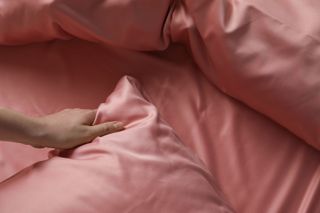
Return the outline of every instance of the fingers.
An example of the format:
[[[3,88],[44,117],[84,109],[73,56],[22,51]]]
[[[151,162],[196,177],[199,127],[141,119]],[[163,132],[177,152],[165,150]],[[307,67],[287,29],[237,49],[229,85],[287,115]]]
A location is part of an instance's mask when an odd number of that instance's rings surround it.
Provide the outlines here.
[[[98,109],[94,109],[92,110],[87,110],[87,125],[92,125],[92,123],[93,123],[96,116],[97,110]]]
[[[91,139],[93,139],[97,137],[106,135],[112,133],[117,132],[125,129],[123,123],[119,122],[106,122],[108,123],[104,123],[88,127],[89,129],[89,134]]]
[[[82,123],[85,125],[92,125],[92,124],[94,121],[97,111],[97,109],[81,109],[81,113],[83,113],[83,118],[82,116],[83,120]]]

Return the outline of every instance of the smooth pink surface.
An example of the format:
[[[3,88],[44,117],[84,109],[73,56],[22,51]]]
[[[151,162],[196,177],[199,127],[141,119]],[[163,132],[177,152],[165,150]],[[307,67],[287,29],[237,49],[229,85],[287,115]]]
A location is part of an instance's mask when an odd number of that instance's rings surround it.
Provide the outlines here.
[[[77,212],[81,213],[112,212],[134,212],[141,213],[146,212],[173,213],[188,212],[192,213],[197,212],[211,213],[218,212],[233,212],[228,206],[209,172],[197,157],[192,154],[180,141],[171,128],[162,122],[155,107],[143,97],[136,81],[129,77],[123,77],[115,90],[104,103],[99,107],[95,123],[99,123],[112,120],[122,120],[126,125],[126,130],[98,138],[91,143],[84,145],[72,150],[65,150],[55,154],[50,159],[34,164],[0,184],[0,207],[2,213],[25,212],[35,213],[39,212],[66,213]]]
[[[306,144],[319,148],[319,44],[319,2],[314,0],[300,1],[235,1],[220,0],[178,1],[142,1],[134,0],[81,2],[64,0],[46,1],[2,1],[0,5],[0,42],[4,45],[30,44],[16,47],[0,46],[0,104],[33,115],[41,115],[68,107],[95,108],[123,75],[130,74],[139,80],[164,119],[173,127],[182,140],[203,160],[217,180],[227,199],[238,212],[320,212],[318,199],[320,172],[319,167],[320,157],[318,151]],[[1,159],[0,179],[5,179],[31,163],[44,159],[47,151],[9,143],[0,143]],[[140,50],[163,50],[155,52],[144,52]],[[68,39],[65,41],[51,39]],[[31,43],[49,41],[37,44]]]

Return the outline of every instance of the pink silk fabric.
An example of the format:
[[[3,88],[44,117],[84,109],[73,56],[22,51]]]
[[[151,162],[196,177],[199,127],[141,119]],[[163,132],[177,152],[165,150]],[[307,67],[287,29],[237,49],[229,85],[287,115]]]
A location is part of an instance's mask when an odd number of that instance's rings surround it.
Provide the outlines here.
[[[120,120],[127,125],[124,131],[97,138],[91,143],[83,145],[75,149],[51,152],[51,158],[28,167],[0,184],[0,207],[2,213],[24,212],[37,213],[45,212],[50,213],[66,213],[77,212],[82,213],[111,212],[126,213],[124,212],[141,213],[145,212],[174,213],[184,212],[197,213],[233,212],[224,199],[213,178],[210,173],[196,156],[183,145],[170,127],[165,124],[159,116],[156,108],[143,97],[136,81],[129,77],[124,77],[120,81],[115,90],[108,98],[105,103],[100,105],[96,118],[95,123],[99,123],[114,120]]]
[[[207,166],[235,211],[248,213],[265,212],[320,212],[320,205],[318,201],[320,176],[319,163],[320,105],[319,48],[320,34],[319,13],[320,5],[318,0],[295,1],[283,0],[276,1],[248,0],[192,0],[170,1],[126,0],[111,1],[103,0],[84,1],[68,0],[0,0],[0,106],[9,107],[30,115],[42,115],[70,107],[93,108],[103,101],[121,77],[128,74],[137,78],[164,119],[172,126],[183,142],[195,152]],[[46,159],[48,150],[38,150],[17,144],[2,142],[0,146],[0,181],[4,180],[37,161]]]

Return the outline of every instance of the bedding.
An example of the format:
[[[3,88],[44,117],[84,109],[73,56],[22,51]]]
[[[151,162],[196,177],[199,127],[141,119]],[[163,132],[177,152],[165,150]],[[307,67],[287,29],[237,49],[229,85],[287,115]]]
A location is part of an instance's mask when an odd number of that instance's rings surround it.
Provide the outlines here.
[[[97,138],[92,143],[86,144],[72,150],[52,151],[49,160],[39,162],[23,170],[0,184],[0,207],[2,213],[23,212],[38,213],[43,212],[53,213],[86,212],[161,212],[165,213],[174,212],[233,212],[224,199],[221,192],[210,173],[196,156],[183,145],[169,126],[162,121],[155,107],[144,98],[136,81],[129,77],[123,77],[117,87],[104,104],[100,105],[96,118],[95,123],[99,123],[114,120],[122,120],[126,125],[126,130],[116,133]]]
[[[265,1],[255,0],[243,1],[209,0],[189,1],[179,1],[173,16],[174,41],[181,40],[180,30],[184,28],[190,39],[186,42],[190,45],[191,51],[208,78],[227,94],[243,102],[277,122],[311,145],[318,149],[320,148],[320,98],[319,56],[320,52],[319,40],[320,24],[314,20],[319,19],[319,11],[320,5],[318,1],[312,0],[304,1],[304,3],[284,0],[278,1]],[[203,59],[203,54],[199,52],[204,50],[207,60]],[[184,19],[178,19],[181,15]],[[191,20],[187,23],[183,20]]]
[[[23,0],[8,1],[2,0],[0,9],[3,17],[0,21],[1,30],[0,35],[0,43],[8,45],[19,44],[56,39],[70,39],[75,37],[92,42],[135,50],[162,50],[167,48],[171,41],[184,43],[190,49],[191,53],[208,78],[225,93],[241,101],[274,120],[316,148],[320,148],[319,135],[320,129],[320,117],[313,114],[319,114],[319,87],[318,66],[320,30],[318,24],[312,22],[318,15],[319,3],[315,0],[308,0],[302,5],[298,2],[283,0],[276,3],[257,0],[246,1],[242,0],[201,0],[197,1],[187,0],[179,0],[153,1],[141,0],[121,1],[117,3],[100,0],[79,3],[74,0],[29,1]],[[289,15],[292,19],[287,18],[282,12],[286,7],[291,8]],[[307,18],[303,16],[304,12],[299,12],[299,8],[303,8],[308,14]],[[126,22],[121,18],[126,13]],[[287,96],[288,92],[295,95]],[[311,22],[306,27],[305,22]],[[299,90],[295,89],[298,84]]]
[[[116,1],[98,0],[89,2],[66,0],[8,1],[2,0],[0,4],[0,86],[0,106],[9,107],[30,115],[43,115],[65,108],[95,108],[109,94],[116,83],[124,75],[130,75],[139,80],[154,105],[165,121],[170,124],[179,137],[204,163],[224,195],[224,200],[237,212],[253,213],[260,212],[320,212],[320,207],[317,198],[319,194],[319,105],[318,40],[319,28],[318,19],[319,4],[314,0],[300,2],[284,0],[276,1],[245,0],[153,1],[134,0]],[[13,143],[0,142],[0,181],[4,181],[25,168],[39,161],[47,160],[48,149],[39,150]]]

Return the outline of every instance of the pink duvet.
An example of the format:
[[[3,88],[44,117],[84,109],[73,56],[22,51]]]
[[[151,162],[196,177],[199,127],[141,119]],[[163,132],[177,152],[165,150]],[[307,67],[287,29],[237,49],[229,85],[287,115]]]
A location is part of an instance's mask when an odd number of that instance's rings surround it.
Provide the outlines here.
[[[194,185],[191,191],[195,193],[208,193],[208,196],[197,196],[195,207],[201,202],[226,207],[217,209],[223,211],[232,208],[237,212],[320,212],[320,206],[318,201],[320,173],[319,167],[320,131],[320,75],[319,70],[320,42],[319,3],[315,0],[298,1],[226,0],[189,0],[173,1],[121,0],[117,1],[101,0],[87,1],[65,0],[0,0],[0,106],[9,107],[30,115],[42,115],[68,107],[95,108],[102,102],[122,76],[131,75],[137,79],[162,117],[175,131],[184,145],[204,162],[203,171],[208,171],[216,187],[208,192],[205,181]],[[43,165],[44,170],[55,172],[48,164],[55,164],[55,157],[47,160],[48,150],[39,150],[17,144],[2,142],[0,148],[0,187],[8,192],[8,197],[16,200],[15,207],[6,202],[6,208],[19,207],[20,192],[27,193],[24,187],[48,186],[48,190],[33,192],[46,201],[46,195],[59,198],[58,191],[46,182],[54,183],[54,178],[38,181],[36,165]],[[81,182],[68,190],[72,195],[62,203],[50,202],[51,209],[60,212],[69,212],[63,205],[78,206],[85,205],[97,212],[106,212],[99,204],[95,209],[94,191],[86,190],[80,191],[83,197],[79,199],[77,189],[87,185]],[[60,164],[59,169],[71,170],[74,175],[83,173],[82,164],[73,171],[67,164]],[[21,206],[47,209],[46,203],[35,205],[20,200]],[[95,174],[107,172],[89,164],[87,168]],[[183,184],[193,183],[192,174],[180,179]],[[148,212],[161,212],[153,202]],[[125,162],[122,172],[128,171],[133,162]],[[180,190],[171,190],[176,200],[182,197],[176,195]],[[106,179],[99,184],[102,188],[111,181]],[[134,180],[133,176],[127,176],[127,184]],[[161,170],[164,177],[171,174],[166,170]],[[99,194],[101,199],[106,198],[111,194]],[[67,184],[68,179],[61,178],[61,184]],[[86,176],[82,181],[89,180],[96,176]],[[80,146],[74,153],[87,149]],[[203,172],[196,173],[195,177],[202,177]],[[131,206],[123,201],[123,208]],[[34,162],[44,161],[30,167]],[[99,154],[99,150],[95,150],[92,154]],[[124,101],[132,100],[130,95]],[[130,203],[139,202],[133,198]],[[130,105],[123,108],[130,110]],[[183,206],[188,207],[187,201]]]

